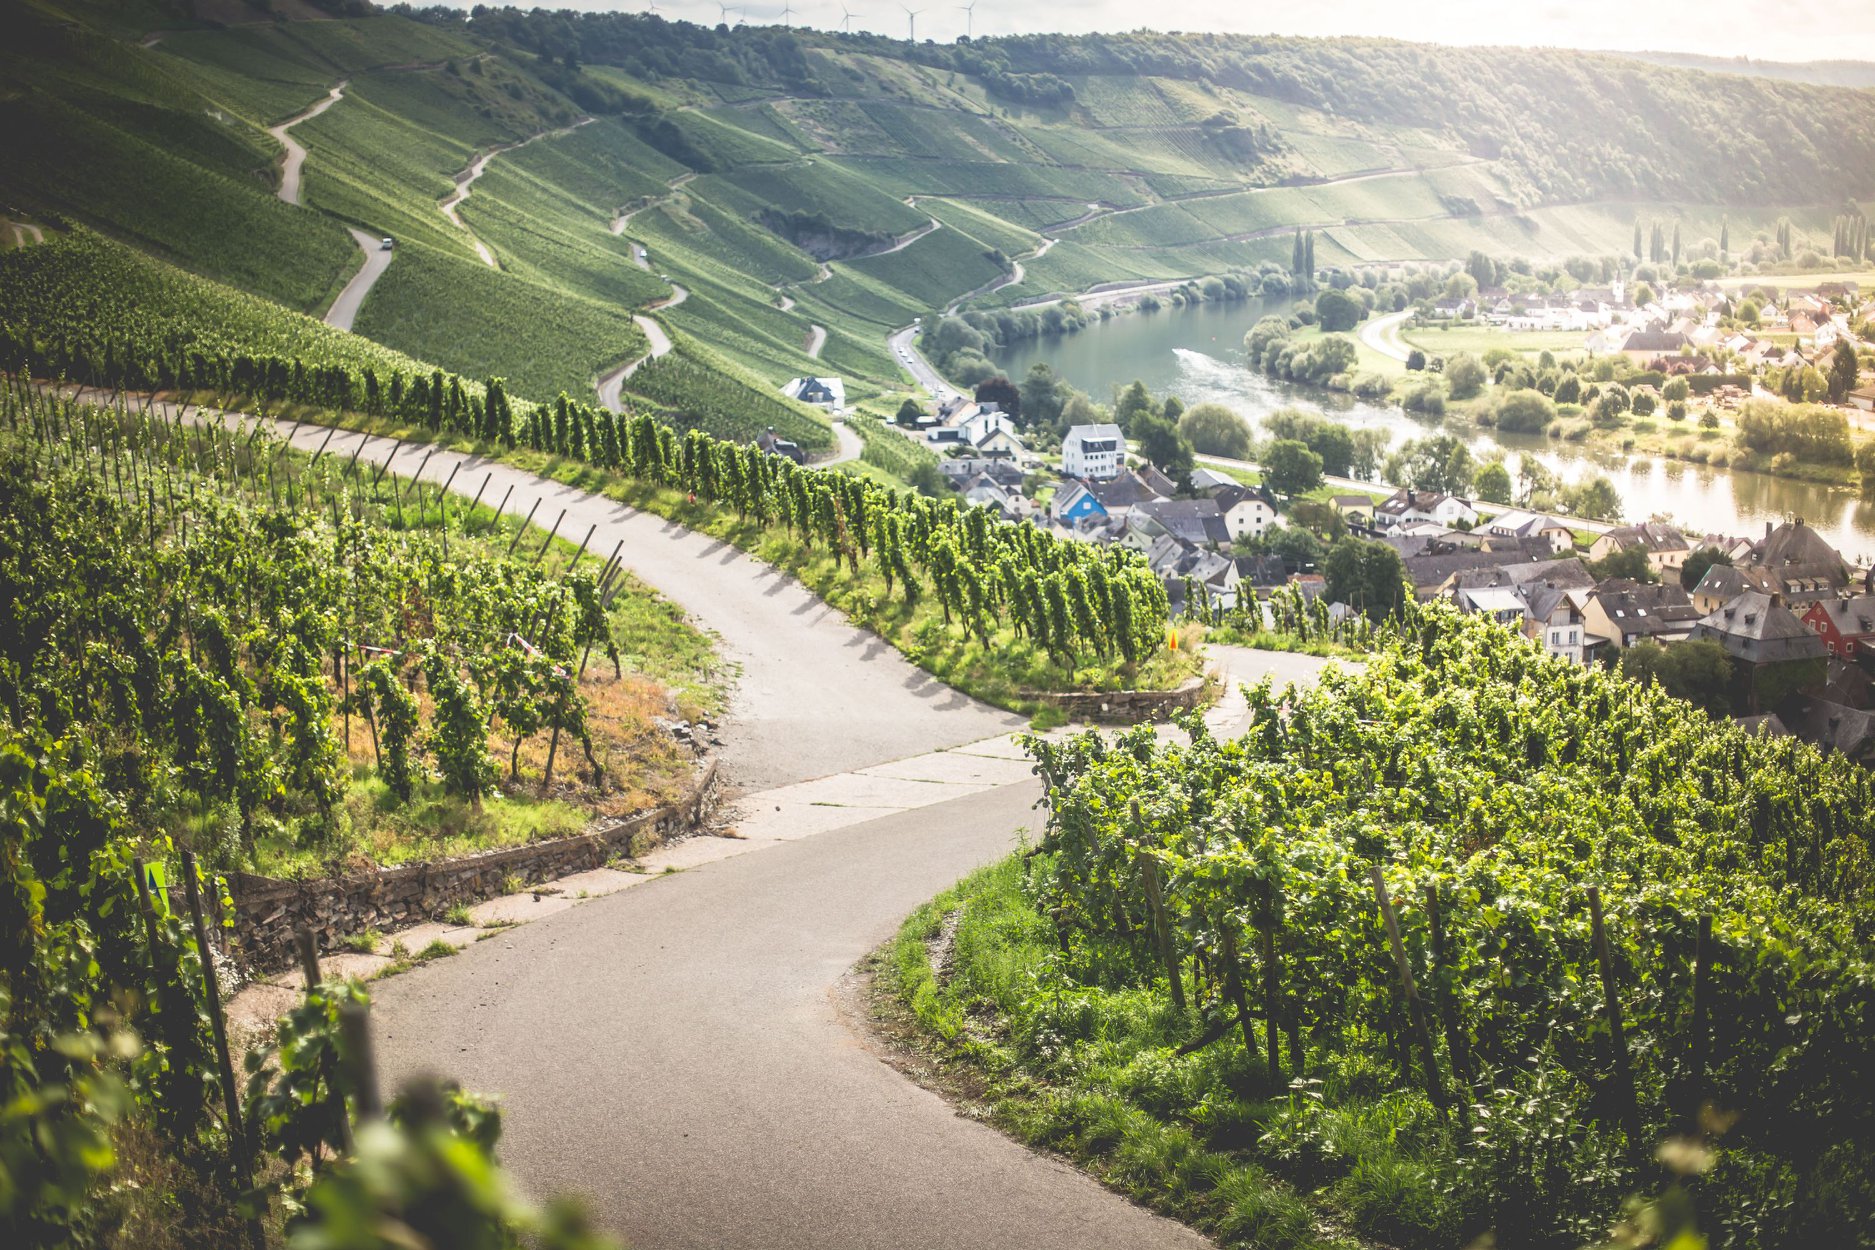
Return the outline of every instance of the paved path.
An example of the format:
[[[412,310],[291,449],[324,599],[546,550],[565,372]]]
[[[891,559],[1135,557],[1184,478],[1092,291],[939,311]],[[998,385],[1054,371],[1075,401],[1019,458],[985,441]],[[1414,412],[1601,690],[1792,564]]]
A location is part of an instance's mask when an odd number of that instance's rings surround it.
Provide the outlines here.
[[[888,337],[888,345],[894,357],[911,375],[915,383],[935,400],[941,401],[959,393],[937,371],[921,353],[915,342],[918,326],[903,327]]]
[[[1362,343],[1373,350],[1394,360],[1405,362],[1409,355],[1409,348],[1400,340],[1399,329],[1414,314],[1409,310],[1375,318],[1370,318],[1361,323],[1360,338]]]
[[[818,324],[811,324],[806,347],[806,354],[811,358],[819,358],[826,341],[828,332],[825,327]]]
[[[324,112],[340,100],[348,81],[342,80],[331,88],[325,97],[304,111],[268,129],[268,133],[282,145],[285,151],[278,196],[285,203],[296,205],[301,203],[301,174],[307,154],[306,149],[288,134],[291,128]]]
[[[583,117],[569,126],[541,132],[515,142],[498,146],[473,160],[469,166],[455,176],[455,190],[438,205],[440,211],[454,225],[468,234],[478,256],[489,268],[500,268],[493,253],[463,222],[458,211],[460,204],[469,197],[472,184],[481,177],[494,157],[546,138],[562,136],[595,120],[591,117]]]
[[[647,339],[648,349],[645,354],[601,376],[595,385],[601,405],[614,413],[622,411],[622,386],[646,361],[668,355],[674,346],[661,324],[646,315],[634,315],[634,322]],[[683,303],[688,296],[688,290],[673,283],[671,296],[650,306],[658,310],[667,309]]]
[[[858,460],[864,452],[864,442],[851,428],[846,420],[835,419],[832,426],[837,446],[836,451],[828,460],[817,462],[817,467],[826,467]],[[860,416],[854,419],[865,420],[870,418]]]
[[[850,969],[920,903],[967,871],[1004,855],[1037,821],[1038,787],[1004,716],[936,683],[774,571],[723,545],[630,508],[468,456],[304,427],[287,431],[295,445],[444,481],[464,495],[483,489],[520,514],[545,499],[536,518],[570,535],[596,523],[594,551],[624,540],[625,566],[711,626],[742,674],[724,731],[724,770],[742,790],[731,839],[695,838],[659,853],[677,871],[588,901],[554,895],[519,927],[375,987],[376,1034],[387,1079],[440,1070],[504,1101],[504,1158],[531,1193],[574,1192],[593,1204],[600,1223],[645,1250],[667,1247],[984,1247],[993,1250],[1201,1250],[1202,1237],[1129,1204],[1068,1167],[1030,1152],[906,1080],[877,1057],[853,998]],[[1224,732],[1244,713],[1234,684],[1267,669],[1309,678],[1320,661],[1230,648],[1219,653],[1233,690],[1207,719]]]
[[[731,546],[651,514],[473,455],[412,445],[341,430],[327,444],[327,428],[277,423],[297,447],[349,460],[362,439],[361,464],[390,463],[394,471],[441,484],[461,464],[452,488],[467,498],[483,488],[483,502],[507,499],[508,514],[525,517],[539,499],[533,522],[549,528],[564,509],[557,532],[576,541],[595,526],[588,550],[607,555],[622,540],[622,564],[715,634],[720,656],[741,672],[723,729],[726,781],[733,792],[762,790],[988,737],[1022,724],[1021,719],[965,697],[934,680],[869,631],[860,629],[793,579]]]
[[[324,316],[325,324],[350,332],[364,300],[377,281],[389,267],[395,253],[383,249],[381,239],[353,226],[349,231],[364,255],[363,265],[342,290]]]

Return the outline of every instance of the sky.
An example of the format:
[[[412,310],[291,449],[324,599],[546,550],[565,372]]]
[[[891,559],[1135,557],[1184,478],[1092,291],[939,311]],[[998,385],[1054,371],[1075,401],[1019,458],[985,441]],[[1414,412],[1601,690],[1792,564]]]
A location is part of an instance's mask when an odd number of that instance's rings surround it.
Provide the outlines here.
[[[1770,60],[1857,59],[1875,61],[1875,4],[1865,0],[1534,0],[1314,0],[1299,4],[1265,5],[1236,0],[1163,0],[1147,5],[1135,0],[975,0],[974,15],[967,16],[954,0],[909,0],[909,6],[922,10],[916,20],[917,37],[948,41],[964,33],[968,20],[977,34],[1114,31],[1149,25],[1154,29],[1290,35],[1374,35],[1442,43],[1550,46],[1628,51],[1667,51]],[[842,24],[842,0],[750,0],[729,6],[731,17],[755,24],[780,24],[785,2],[794,4],[793,23],[837,30]],[[844,0],[854,28],[904,37],[909,29],[905,6],[893,0]],[[657,0],[660,15],[713,24],[720,18],[717,0]],[[489,0],[532,7],[645,10],[645,0],[547,0],[536,7],[525,0]]]

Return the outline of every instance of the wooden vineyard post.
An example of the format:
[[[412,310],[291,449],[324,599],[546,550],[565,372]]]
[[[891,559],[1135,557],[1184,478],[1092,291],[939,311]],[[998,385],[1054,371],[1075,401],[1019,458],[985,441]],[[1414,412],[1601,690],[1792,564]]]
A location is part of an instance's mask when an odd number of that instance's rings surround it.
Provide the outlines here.
[[[1710,991],[1709,976],[1712,942],[1712,916],[1703,913],[1698,919],[1695,950],[1690,1067],[1690,1079],[1687,1094],[1687,1117],[1689,1124],[1696,1121],[1706,1093],[1706,1068],[1708,1060],[1708,1022]]]
[[[1589,905],[1593,940],[1598,962],[1610,1032],[1612,1059],[1630,1152],[1638,1152],[1640,1148],[1640,1128],[1637,1099],[1625,1037],[1624,1025],[1615,985],[1613,961],[1607,938],[1599,887],[1591,885],[1586,890]]]
[[[563,508],[552,528],[533,559],[531,564],[538,565],[557,534],[558,527],[564,520],[566,509]]]
[[[340,1007],[340,1031],[345,1064],[361,1122],[381,1118],[383,1110],[369,1025],[368,1009],[361,1003],[349,1000]]]
[[[531,524],[533,517],[539,506],[541,500],[539,496],[511,541],[506,553],[507,556],[511,557],[525,529]]]
[[[1424,1005],[1417,992],[1395,912],[1388,896],[1383,874],[1379,864],[1369,867],[1376,901],[1385,927],[1397,973],[1400,991],[1408,1010],[1408,1022],[1421,1055],[1428,1092],[1435,1106],[1443,1111],[1448,1104],[1429,1030],[1426,1025]]]
[[[230,1143],[230,1154],[234,1175],[243,1184],[251,1179],[253,1149],[243,1124],[220,997],[220,988],[209,943],[197,879],[197,861],[193,852],[184,851],[182,857],[186,891],[194,933],[201,961],[205,998],[222,1086]],[[265,1246],[264,1236],[257,1217],[249,1220],[249,1235],[257,1247]]]
[[[1233,925],[1227,913],[1224,922],[1218,925],[1225,966],[1226,989],[1231,997],[1242,1033],[1246,1054],[1254,1056],[1256,1049],[1256,1041],[1247,1005],[1246,996],[1241,979],[1238,954]]]
[[[505,513],[505,509],[515,487],[511,482],[504,493],[501,503],[494,508],[489,528],[491,532],[498,527],[501,516]]]
[[[319,964],[316,941],[310,929],[302,924],[295,929],[295,942],[301,963],[305,992],[309,996],[324,982]],[[350,1121],[345,1104],[342,1087],[336,1086],[330,1091],[333,1099],[343,1148],[349,1153],[353,1145]]]
[[[1153,917],[1155,941],[1170,984],[1170,993],[1175,1010],[1182,1015],[1187,1011],[1187,1005],[1178,962],[1173,949],[1169,923],[1166,913],[1156,862],[1151,855],[1141,853],[1139,860],[1147,900]],[[1144,826],[1138,802],[1131,803],[1131,816],[1136,831],[1143,834]]]
[[[1259,929],[1260,953],[1263,971],[1265,1025],[1268,1073],[1272,1084],[1281,1082],[1278,1025],[1280,1014],[1280,973],[1275,938],[1279,912],[1278,902],[1279,896],[1273,883],[1265,883],[1265,922]]]
[[[1455,997],[1447,983],[1452,973],[1443,923],[1442,908],[1437,887],[1429,884],[1424,890],[1431,934],[1435,982],[1437,986],[1437,1004],[1448,1048],[1455,1084],[1461,1087],[1460,1102],[1464,1101],[1462,1090],[1472,1088],[1475,1084],[1464,1034],[1459,1021]]]

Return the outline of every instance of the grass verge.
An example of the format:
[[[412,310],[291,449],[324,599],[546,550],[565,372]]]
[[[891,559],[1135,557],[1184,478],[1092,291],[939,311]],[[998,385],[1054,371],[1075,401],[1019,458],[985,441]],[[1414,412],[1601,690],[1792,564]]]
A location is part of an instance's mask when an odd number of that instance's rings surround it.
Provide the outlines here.
[[[1064,977],[1054,930],[1030,902],[1026,881],[1040,863],[1020,853],[977,872],[920,908],[870,960],[870,1015],[901,1070],[1027,1145],[1073,1160],[1106,1186],[1230,1245],[1287,1250],[1350,1250],[1382,1240],[1401,1246],[1455,1245],[1452,1213],[1424,1159],[1438,1149],[1431,1108],[1412,1098],[1362,1096],[1359,1072],[1270,1088],[1259,1060],[1231,1036],[1187,1056],[1176,1053],[1182,1029],[1157,992],[1112,976],[1093,986]]]

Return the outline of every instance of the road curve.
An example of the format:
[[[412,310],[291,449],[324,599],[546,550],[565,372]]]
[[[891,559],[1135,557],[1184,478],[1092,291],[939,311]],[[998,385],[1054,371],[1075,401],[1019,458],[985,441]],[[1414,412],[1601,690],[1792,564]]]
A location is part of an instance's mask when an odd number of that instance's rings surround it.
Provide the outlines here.
[[[818,359],[827,340],[828,331],[824,326],[817,324],[811,324],[805,350],[808,357]]]
[[[848,420],[835,419],[832,428],[835,438],[837,449],[828,459],[816,462],[817,467],[829,467],[834,465],[856,461],[862,456],[864,449],[864,441],[851,429]],[[854,419],[864,420],[869,418],[860,416]]]
[[[324,112],[341,99],[349,80],[342,80],[333,86],[325,97],[304,111],[268,129],[268,133],[280,143],[285,151],[278,196],[285,203],[299,206],[302,169],[307,155],[306,149],[288,134],[291,128]]]
[[[663,357],[672,350],[673,344],[660,324],[648,316],[634,315],[634,322],[647,339],[648,349],[646,353],[601,376],[595,385],[601,405],[613,413],[622,412],[622,384],[648,360]],[[669,307],[682,302],[681,298],[674,297],[654,307]],[[681,292],[683,288],[675,286],[674,291]]]
[[[894,332],[888,339],[888,345],[900,365],[910,373],[917,385],[935,399],[940,401],[957,394],[955,388],[945,381],[914,344],[918,326],[912,325]]]
[[[458,206],[469,197],[471,187],[483,174],[494,157],[546,138],[562,136],[596,119],[586,116],[568,126],[540,132],[518,141],[498,146],[476,158],[454,178],[455,190],[437,205],[440,211],[454,225],[468,235],[479,258],[490,268],[500,268],[492,252],[460,218]]]
[[[1409,351],[1398,339],[1398,328],[1414,314],[1410,310],[1376,318],[1369,318],[1360,325],[1360,341],[1371,349],[1394,360],[1404,362],[1408,359]]]
[[[394,253],[383,249],[381,239],[353,226],[349,231],[364,255],[363,265],[342,290],[324,316],[325,324],[350,332],[364,300],[377,281],[389,267]]]

